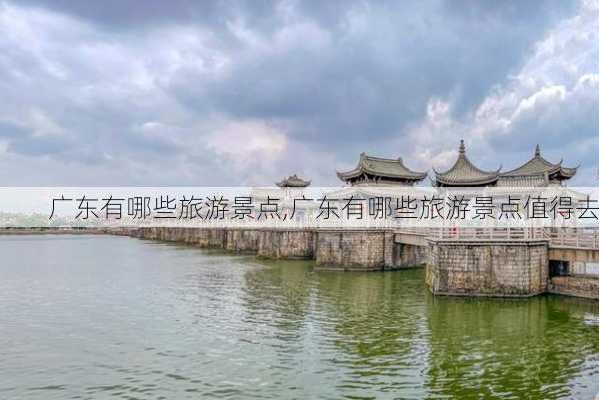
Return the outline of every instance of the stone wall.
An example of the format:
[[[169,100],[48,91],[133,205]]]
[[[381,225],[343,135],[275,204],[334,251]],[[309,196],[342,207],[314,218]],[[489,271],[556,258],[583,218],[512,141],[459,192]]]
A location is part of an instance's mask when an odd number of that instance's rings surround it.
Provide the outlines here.
[[[240,253],[255,253],[258,251],[260,238],[260,231],[258,230],[228,229],[224,231],[224,240],[223,247],[225,250]]]
[[[419,245],[396,243],[396,234],[391,231],[377,230],[309,230],[251,229],[152,227],[115,231],[113,233],[154,240],[184,243],[204,248],[212,248],[241,253],[253,253],[261,257],[277,259],[314,259],[319,269],[365,270],[370,271],[374,270],[393,269],[420,266],[424,264],[428,253],[427,248]]]
[[[430,249],[430,259],[426,267],[426,283],[434,294],[461,295],[504,296],[530,296],[545,292],[547,288],[548,272],[547,243],[543,241],[513,242],[487,242],[465,241],[439,241],[431,242]]]
[[[169,231],[177,230],[181,231],[182,242],[204,248],[224,248],[224,244],[226,239],[226,230],[217,228],[209,229],[178,228],[177,228],[166,228]],[[178,235],[174,234],[176,238]],[[160,229],[166,229],[164,228],[157,228]]]
[[[599,299],[599,277],[577,276],[561,276],[551,278],[551,281],[548,286],[548,291],[552,293],[566,295],[589,298],[595,299]]]
[[[224,248],[226,241],[226,232],[224,229],[214,228],[202,229],[167,227],[146,227],[142,228],[115,230],[111,231],[112,234],[123,235],[152,240],[156,240],[172,242],[179,242],[193,245],[198,247],[207,248]]]
[[[571,265],[575,262],[584,262],[599,263],[599,251],[591,249],[573,248],[551,248],[549,251],[549,259],[554,260],[559,260],[568,261]]]
[[[126,235],[145,239],[184,243],[204,248],[221,249],[232,252],[247,253],[254,253],[260,256],[271,258],[310,259],[314,257],[314,253],[316,233],[310,230],[283,230],[249,229],[197,228],[154,227],[147,228],[112,230],[111,234]]]
[[[392,268],[395,269],[419,267],[426,265],[429,257],[429,247],[409,244],[395,243],[393,247],[394,251],[393,260],[391,264]]]
[[[258,240],[257,254],[262,257],[280,259],[310,259],[314,258],[314,252],[317,234],[315,231],[301,230],[279,231],[267,230],[260,233]]]
[[[327,269],[360,270],[382,270],[385,266],[385,248],[387,247],[387,252],[392,251],[389,247],[385,245],[385,231],[375,231],[357,230],[353,231],[344,229],[345,230],[319,231],[317,234],[315,256],[317,267]]]

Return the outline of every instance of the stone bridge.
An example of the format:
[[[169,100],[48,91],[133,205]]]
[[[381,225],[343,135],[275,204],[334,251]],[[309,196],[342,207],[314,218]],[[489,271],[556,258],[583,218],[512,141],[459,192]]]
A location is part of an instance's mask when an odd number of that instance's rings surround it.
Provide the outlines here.
[[[599,276],[592,276],[586,269],[587,264],[599,261],[599,235],[594,231],[549,231],[541,229],[487,229],[439,230],[411,229],[251,229],[149,227],[113,233],[151,239],[187,243],[198,247],[215,248],[236,252],[250,252],[262,257],[280,259],[313,259],[317,269],[330,269],[372,271],[407,268],[426,265],[426,283],[434,294],[477,296],[529,296],[549,292],[595,298],[599,298]]]
[[[155,240],[186,243],[197,247],[222,249],[227,251],[253,253],[260,257],[276,259],[314,259],[318,269],[330,269],[364,271],[378,271],[422,266],[426,263],[428,251],[426,235],[421,233],[397,233],[390,229],[286,229],[198,228],[169,227],[144,227],[144,228],[113,230],[110,233]]]

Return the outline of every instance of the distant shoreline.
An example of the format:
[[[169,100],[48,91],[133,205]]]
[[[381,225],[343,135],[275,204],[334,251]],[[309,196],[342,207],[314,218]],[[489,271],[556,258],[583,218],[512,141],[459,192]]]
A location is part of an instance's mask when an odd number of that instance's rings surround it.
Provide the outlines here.
[[[16,228],[12,227],[10,228],[0,228],[0,235],[20,235],[43,234],[102,234],[107,232],[101,228],[90,227],[74,228],[47,227],[27,228]]]

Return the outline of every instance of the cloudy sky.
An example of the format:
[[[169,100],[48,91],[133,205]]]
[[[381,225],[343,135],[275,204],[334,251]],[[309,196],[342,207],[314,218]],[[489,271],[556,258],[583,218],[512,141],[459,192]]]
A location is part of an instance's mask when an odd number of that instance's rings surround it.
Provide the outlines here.
[[[513,168],[533,155],[534,145],[540,142],[545,158],[583,167],[571,185],[597,185],[599,164],[599,1],[476,1],[267,1],[117,0],[93,1],[67,0],[0,1],[0,181],[2,185],[172,186],[265,185],[295,171],[321,186],[339,184],[334,170],[354,167],[361,151],[387,157],[403,157],[413,169],[447,168],[455,157],[460,137],[466,139],[469,157],[484,169]]]

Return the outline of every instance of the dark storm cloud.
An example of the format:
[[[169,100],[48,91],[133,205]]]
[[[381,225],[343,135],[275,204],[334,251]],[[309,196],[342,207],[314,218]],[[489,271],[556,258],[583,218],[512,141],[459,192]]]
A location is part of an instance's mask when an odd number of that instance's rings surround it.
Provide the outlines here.
[[[21,3],[37,6],[76,17],[111,28],[133,29],[147,26],[151,27],[157,24],[184,23],[199,23],[213,25],[219,25],[232,15],[233,5],[237,11],[237,6],[227,2],[213,1],[173,0],[169,1],[155,0],[146,0],[142,1],[128,0],[83,1],[73,0],[53,0],[47,1],[25,0]],[[263,2],[256,1],[254,5],[245,11],[248,12],[258,8]],[[247,7],[241,6],[239,12],[240,12]]]
[[[564,2],[547,3],[537,9],[532,18],[522,18],[519,12],[528,13],[532,10],[528,2],[506,3],[507,12],[497,5],[493,11],[483,12],[474,4],[453,8],[446,3],[423,3],[375,2],[366,6],[362,2],[351,11],[333,2],[321,2],[328,5],[326,18],[315,18],[316,23],[306,34],[314,33],[317,37],[289,38],[297,41],[288,45],[277,43],[278,38],[267,35],[260,36],[271,50],[233,53],[234,64],[231,72],[221,79],[204,83],[200,77],[182,71],[172,86],[176,94],[193,108],[202,108],[207,98],[212,99],[216,108],[242,118],[285,118],[296,122],[296,135],[334,144],[371,136],[381,139],[395,134],[423,115],[429,97],[453,98],[457,112],[466,111],[484,97],[491,86],[503,81],[508,73],[516,69],[531,46],[556,19],[557,10],[571,12],[571,4]],[[321,9],[307,2],[300,15],[310,22]],[[350,27],[352,15],[358,20],[352,23],[365,25],[355,33]],[[314,45],[310,40],[325,42]]]
[[[512,75],[519,73],[548,31],[578,11],[576,1],[510,2],[440,1],[408,2],[386,1],[168,1],[33,1],[0,3],[0,88],[6,100],[0,107],[0,123],[22,119],[21,132],[5,136],[8,152],[24,155],[48,155],[61,162],[74,159],[112,166],[118,160],[138,165],[164,165],[171,159],[206,176],[215,175],[210,169],[235,164],[237,169],[223,176],[223,182],[238,183],[262,173],[270,181],[275,174],[266,168],[296,168],[288,156],[300,147],[305,156],[329,160],[327,165],[306,159],[313,173],[333,184],[335,163],[354,163],[358,150],[376,151],[388,156],[411,155],[422,151],[409,133],[432,117],[426,113],[433,99],[440,99],[451,106],[449,126],[469,130],[473,113],[500,86],[509,87]],[[256,163],[254,154],[244,158],[243,152],[214,140],[219,131],[237,138],[232,131],[246,126],[245,134],[263,160],[276,151],[269,166]],[[541,128],[533,114],[528,124],[523,117],[512,125],[530,131],[525,145],[539,141]],[[443,149],[453,148],[462,132],[449,131]],[[508,137],[517,133],[488,134],[484,139],[495,145]],[[565,130],[569,127],[558,113],[552,126]],[[594,130],[579,122],[581,138]],[[173,184],[193,182],[173,173]]]

